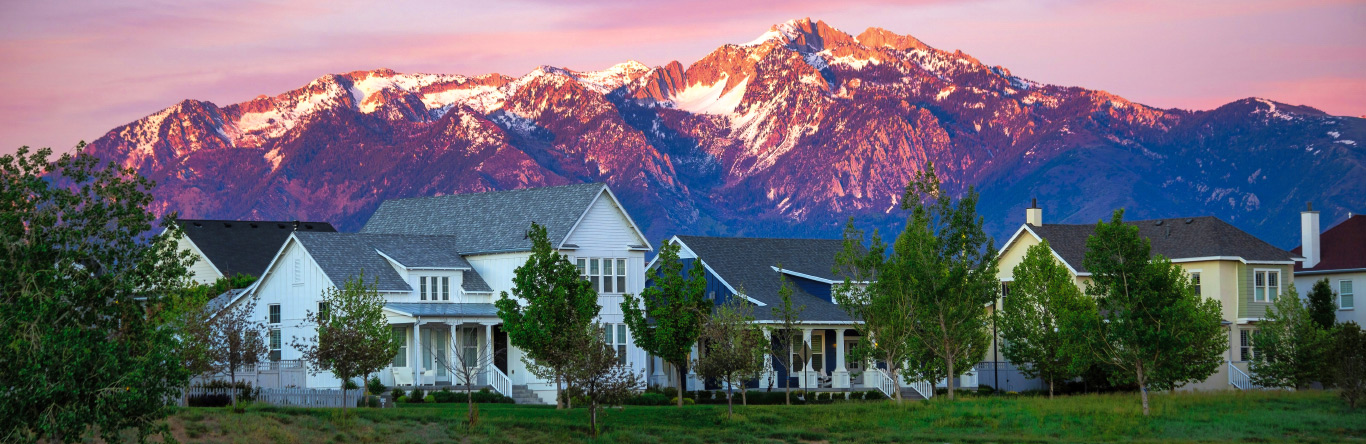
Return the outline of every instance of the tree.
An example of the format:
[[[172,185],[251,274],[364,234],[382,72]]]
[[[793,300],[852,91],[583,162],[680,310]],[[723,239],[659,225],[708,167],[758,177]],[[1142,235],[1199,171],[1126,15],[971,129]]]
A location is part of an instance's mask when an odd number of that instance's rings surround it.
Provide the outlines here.
[[[613,346],[607,343],[603,334],[589,334],[587,340],[575,348],[574,358],[567,368],[567,377],[573,382],[575,389],[587,398],[590,423],[590,434],[596,437],[599,433],[599,411],[603,405],[617,405],[643,387],[641,376],[622,364]],[[592,331],[602,331],[601,325],[595,327]]]
[[[785,404],[790,405],[791,385],[790,381],[795,372],[794,368],[798,363],[793,361],[793,355],[807,356],[810,352],[804,339],[795,336],[799,326],[801,313],[805,310],[805,305],[794,305],[792,298],[792,291],[784,274],[779,272],[780,286],[779,292],[780,303],[771,310],[776,322],[769,330],[770,334],[773,338],[770,351],[773,360],[779,363],[788,373],[788,377],[784,379],[783,384],[785,391]],[[800,350],[793,350],[795,342],[801,344]],[[781,263],[777,266],[781,269]]]
[[[733,388],[742,384],[746,377],[762,371],[769,344],[765,340],[762,329],[753,323],[753,306],[737,295],[717,308],[716,313],[708,317],[703,327],[700,357],[693,364],[699,376],[724,382],[727,386],[728,419],[733,413]]]
[[[454,376],[456,382],[464,386],[467,400],[467,427],[472,428],[477,422],[477,411],[474,407],[473,398],[473,387],[478,381],[478,376],[488,371],[491,367],[496,365],[496,357],[507,352],[503,349],[493,350],[485,347],[485,353],[478,353],[474,356],[460,356],[441,359],[440,357],[446,355],[428,347],[429,354],[434,357],[435,364]]]
[[[1351,408],[1355,409],[1366,390],[1366,332],[1362,331],[1359,325],[1354,322],[1348,322],[1338,326],[1333,333],[1332,360],[1334,378],[1341,395],[1348,403]]]
[[[680,391],[677,404],[680,409],[683,405],[682,392],[686,390],[686,371],[692,348],[699,338],[704,317],[711,312],[712,302],[705,298],[705,277],[701,259],[695,259],[685,274],[678,255],[679,245],[665,242],[661,247],[652,279],[653,285],[645,288],[639,297],[627,294],[621,304],[625,322],[633,333],[636,344],[649,353],[675,366],[679,373]]]
[[[893,244],[893,251],[878,279],[878,287],[891,288],[905,295],[914,327],[910,330],[911,340],[942,365],[942,374],[949,379],[947,399],[954,399],[955,388],[952,379],[971,369],[971,365],[982,360],[990,343],[987,305],[995,301],[998,289],[996,252],[991,237],[983,230],[983,220],[974,210],[979,197],[972,187],[956,203],[941,187],[932,164],[927,164],[914,181],[907,185],[901,208],[911,210],[911,215],[903,232]]]
[[[1086,315],[1093,312],[1089,302],[1074,282],[1074,278],[1062,264],[1055,260],[1046,240],[1028,248],[1022,262],[1013,269],[1010,295],[1004,297],[998,325],[1004,342],[1002,353],[1010,362],[1025,363],[1020,369],[1025,378],[1041,378],[1049,384],[1049,396],[1053,397],[1056,383],[1074,378],[1084,372],[1090,365],[1083,332],[1070,329],[1065,319]]]
[[[189,371],[192,377],[205,375],[213,372],[219,367],[215,365],[215,316],[219,307],[209,304],[212,300],[230,290],[244,288],[254,282],[255,278],[248,275],[239,274],[229,277],[221,277],[211,285],[193,283],[183,289],[169,293],[163,302],[151,310],[158,323],[167,326],[177,332],[176,338],[181,362],[185,369]],[[183,396],[188,397],[189,392],[185,391]]]
[[[1289,387],[1303,389],[1326,373],[1329,332],[1318,327],[1311,311],[1306,308],[1292,284],[1288,291],[1277,298],[1259,325],[1258,331],[1252,337],[1252,345],[1256,352],[1249,366],[1252,383],[1266,387]]]
[[[836,273],[843,276],[843,283],[832,288],[834,299],[851,317],[863,321],[854,326],[859,333],[859,341],[850,351],[851,359],[866,361],[875,360],[885,362],[895,388],[894,399],[901,403],[901,374],[905,373],[904,365],[910,360],[916,350],[910,340],[916,324],[911,314],[912,301],[903,280],[884,277],[883,272],[895,277],[900,270],[887,269],[895,264],[889,262],[886,256],[886,247],[877,231],[873,232],[870,245],[864,248],[864,232],[855,228],[852,217],[844,230],[842,251],[836,257]]]
[[[291,345],[300,351],[302,359],[309,363],[313,374],[328,371],[341,380],[343,385],[342,402],[346,409],[345,384],[357,376],[368,375],[389,364],[401,346],[400,339],[395,336],[383,311],[385,298],[379,294],[376,285],[365,281],[365,275],[361,273],[343,283],[342,288],[332,287],[324,290],[320,302],[325,309],[317,312],[308,310],[303,323],[317,325],[317,335],[304,338],[295,337]]]
[[[1114,383],[1135,382],[1139,385],[1144,415],[1149,413],[1148,389],[1167,390],[1192,381],[1205,380],[1217,370],[1229,342],[1222,324],[1219,300],[1203,298],[1195,292],[1184,269],[1159,255],[1152,255],[1149,241],[1139,236],[1137,227],[1123,222],[1123,210],[1117,210],[1109,223],[1099,221],[1093,235],[1087,239],[1083,266],[1093,274],[1086,291],[1097,303],[1096,317],[1079,326],[1093,335],[1092,351],[1095,358],[1122,371],[1112,373]]]
[[[510,343],[524,351],[529,370],[539,377],[556,380],[557,408],[563,408],[559,385],[575,356],[573,352],[589,339],[588,328],[599,313],[598,297],[590,282],[582,278],[580,270],[552,247],[544,226],[533,223],[527,235],[532,243],[532,252],[526,263],[514,270],[512,298],[504,291],[496,304]]]
[[[1319,329],[1326,332],[1332,329],[1336,321],[1337,305],[1336,301],[1337,295],[1332,289],[1328,277],[1315,283],[1307,296],[1308,302],[1308,316],[1317,325]]]
[[[153,182],[113,163],[105,164],[85,152],[83,142],[72,152],[50,161],[52,150],[21,148],[11,155],[0,156],[0,344],[0,441],[46,441],[73,442],[96,430],[104,441],[120,442],[122,430],[136,428],[140,440],[157,431],[169,433],[162,420],[169,412],[165,401],[176,397],[192,375],[184,366],[175,328],[159,322],[153,311],[159,306],[177,302],[166,297],[185,286],[190,255],[176,249],[173,214],[160,220],[167,232],[153,235],[157,218],[151,211]]]
[[[236,304],[222,310],[213,317],[210,336],[211,340],[210,347],[215,374],[227,373],[234,388],[232,392],[232,404],[236,403],[237,394],[235,377],[237,370],[245,366],[254,366],[263,360],[268,349],[264,337],[268,333],[256,314],[257,296],[240,299]]]

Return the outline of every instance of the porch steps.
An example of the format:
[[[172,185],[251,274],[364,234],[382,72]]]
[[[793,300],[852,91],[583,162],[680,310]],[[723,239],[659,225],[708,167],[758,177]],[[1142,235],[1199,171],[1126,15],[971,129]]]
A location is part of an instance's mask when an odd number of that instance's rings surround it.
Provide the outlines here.
[[[525,385],[512,385],[512,394],[511,396],[516,404],[546,405],[545,402]]]
[[[919,392],[912,388],[908,387],[901,387],[902,395],[902,400],[923,400],[925,399]]]

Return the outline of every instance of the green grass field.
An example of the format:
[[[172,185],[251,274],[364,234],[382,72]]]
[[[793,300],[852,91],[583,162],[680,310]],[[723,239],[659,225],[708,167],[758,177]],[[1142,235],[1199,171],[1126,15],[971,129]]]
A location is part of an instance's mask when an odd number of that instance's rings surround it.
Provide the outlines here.
[[[1178,393],[1154,395],[1154,416],[1143,418],[1136,394],[1068,396],[1055,399],[1029,397],[944,399],[895,405],[885,400],[824,405],[736,407],[736,418],[727,421],[725,406],[703,405],[684,407],[629,407],[604,413],[605,433],[594,440],[586,435],[587,410],[556,411],[553,407],[498,404],[480,406],[481,419],[473,431],[464,431],[465,404],[413,404],[391,409],[358,409],[348,418],[331,409],[298,409],[253,405],[240,414],[225,408],[182,408],[170,419],[173,432],[181,442],[265,443],[384,442],[409,443],[461,442],[478,443],[525,442],[551,443],[598,442],[606,443],[657,442],[673,443],[754,442],[763,443],[930,442],[1366,442],[1366,407],[1352,411],[1332,392],[1310,391],[1297,393],[1265,392]]]

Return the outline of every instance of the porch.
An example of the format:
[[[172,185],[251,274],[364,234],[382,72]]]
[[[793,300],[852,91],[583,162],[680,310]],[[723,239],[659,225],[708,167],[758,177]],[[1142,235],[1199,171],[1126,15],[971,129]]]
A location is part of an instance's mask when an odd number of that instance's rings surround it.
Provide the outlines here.
[[[512,396],[511,379],[507,376],[508,370],[507,336],[500,330],[501,321],[496,315],[496,308],[491,304],[423,303],[389,303],[385,307],[396,338],[400,339],[401,345],[389,367],[380,371],[380,379],[387,385],[406,389],[419,388],[426,390],[448,388],[453,391],[470,386],[476,391],[486,387],[506,396]]]

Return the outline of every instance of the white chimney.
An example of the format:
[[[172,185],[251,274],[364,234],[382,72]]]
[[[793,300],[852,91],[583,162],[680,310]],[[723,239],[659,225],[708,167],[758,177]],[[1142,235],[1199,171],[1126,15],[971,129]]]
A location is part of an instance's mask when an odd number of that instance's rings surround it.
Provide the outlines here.
[[[1306,259],[1303,263],[1303,268],[1313,268],[1320,262],[1321,256],[1320,233],[1320,225],[1319,212],[1312,210],[1312,203],[1307,203],[1307,210],[1301,213],[1302,229],[1302,244],[1301,253]]]
[[[1038,227],[1038,226],[1042,226],[1042,210],[1038,207],[1036,198],[1031,200],[1031,205],[1026,212],[1026,220],[1027,224]]]

